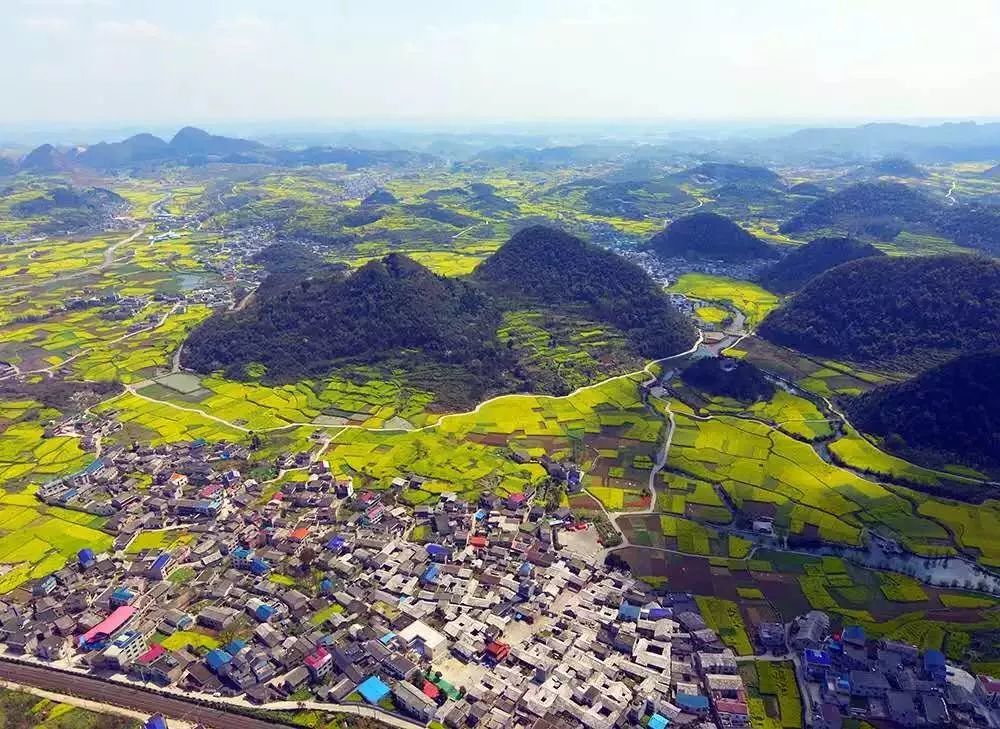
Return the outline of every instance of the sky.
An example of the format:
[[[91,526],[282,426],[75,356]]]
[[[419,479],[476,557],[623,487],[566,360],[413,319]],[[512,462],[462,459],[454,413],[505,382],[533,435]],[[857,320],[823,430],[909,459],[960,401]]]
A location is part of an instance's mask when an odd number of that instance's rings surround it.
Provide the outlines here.
[[[0,124],[148,122],[160,124],[284,120],[338,120],[348,123],[395,122],[442,123],[632,120],[776,120],[950,118],[955,119],[1000,117],[1000,2],[993,0],[484,0],[0,0]]]

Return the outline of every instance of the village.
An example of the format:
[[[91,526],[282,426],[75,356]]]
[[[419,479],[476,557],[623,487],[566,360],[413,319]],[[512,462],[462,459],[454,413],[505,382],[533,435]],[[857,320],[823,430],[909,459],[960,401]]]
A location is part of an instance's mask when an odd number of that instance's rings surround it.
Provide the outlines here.
[[[107,448],[82,472],[44,484],[36,494],[43,502],[108,517],[105,528],[115,539],[109,551],[81,550],[74,563],[20,587],[0,602],[0,642],[6,657],[209,699],[265,707],[284,700],[319,706],[362,705],[422,725],[432,722],[451,727],[742,727],[754,725],[741,666],[747,662],[794,665],[794,685],[783,687],[800,698],[804,726],[836,729],[857,718],[892,722],[900,727],[1000,726],[1000,681],[949,665],[942,653],[898,642],[869,640],[857,626],[832,631],[830,616],[814,611],[791,622],[758,625],[754,655],[736,657],[706,621],[692,595],[657,589],[562,544],[560,535],[593,528],[562,508],[548,511],[525,494],[483,495],[473,504],[448,493],[413,510],[394,497],[423,481],[417,474],[400,475],[380,490],[359,490],[322,457],[327,442],[319,435],[312,450],[278,457],[278,472],[301,471],[306,480],[282,482],[278,489],[244,476],[236,466],[249,457],[246,445],[202,442]],[[118,427],[113,418],[89,417],[55,425],[57,432],[75,432],[93,446]],[[137,551],[131,544],[149,534],[187,536]],[[569,480],[577,471],[555,466],[549,471]]]

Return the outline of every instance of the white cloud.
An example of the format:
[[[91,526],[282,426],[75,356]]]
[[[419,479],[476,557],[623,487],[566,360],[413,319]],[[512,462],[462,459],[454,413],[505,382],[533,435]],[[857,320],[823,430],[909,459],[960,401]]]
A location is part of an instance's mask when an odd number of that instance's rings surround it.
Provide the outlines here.
[[[29,16],[21,19],[21,24],[29,30],[47,33],[61,33],[69,30],[73,24],[71,20],[67,18],[59,16]]]
[[[128,38],[142,40],[151,40],[162,39],[166,37],[165,31],[159,26],[147,20],[141,19],[134,19],[130,20],[108,20],[98,21],[95,26],[96,30],[103,35],[119,38]]]
[[[116,0],[21,0],[21,5],[29,7],[49,7],[72,8],[79,8],[110,7],[116,5]]]

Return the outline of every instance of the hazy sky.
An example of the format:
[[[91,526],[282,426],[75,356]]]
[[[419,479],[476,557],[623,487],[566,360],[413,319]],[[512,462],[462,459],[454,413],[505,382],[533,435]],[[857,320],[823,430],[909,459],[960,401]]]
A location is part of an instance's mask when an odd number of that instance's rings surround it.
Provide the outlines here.
[[[153,121],[158,123],[314,119],[468,121],[623,119],[788,119],[1000,116],[1000,0],[445,0],[0,0],[0,123]]]

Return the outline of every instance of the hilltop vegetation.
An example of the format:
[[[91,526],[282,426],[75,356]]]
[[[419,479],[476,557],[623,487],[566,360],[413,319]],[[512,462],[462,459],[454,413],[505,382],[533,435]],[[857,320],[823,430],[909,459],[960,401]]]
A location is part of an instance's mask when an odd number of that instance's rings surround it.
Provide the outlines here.
[[[800,288],[816,276],[834,267],[852,260],[872,256],[885,255],[872,245],[848,237],[823,237],[814,240],[792,251],[761,274],[760,283],[768,290],[782,294],[787,294]]]
[[[185,365],[203,373],[223,368],[232,376],[245,376],[248,366],[262,364],[271,378],[282,380],[324,373],[338,362],[368,363],[409,348],[419,348],[424,355],[438,361],[461,363],[484,372],[496,367],[502,358],[492,338],[483,334],[494,331],[501,320],[499,312],[484,295],[465,281],[437,276],[402,254],[391,254],[380,260],[370,262],[348,277],[334,275],[316,279],[302,278],[281,288],[262,290],[256,300],[242,311],[216,315],[192,333],[183,351]]]
[[[776,257],[776,252],[763,242],[727,218],[713,213],[698,213],[675,220],[664,230],[652,237],[649,242],[654,251],[661,256],[739,261]]]
[[[475,280],[501,299],[517,301],[519,305],[573,306],[589,317],[611,324],[625,332],[642,355],[653,359],[684,351],[697,336],[691,323],[679,314],[659,288],[642,269],[619,256],[561,231],[541,226],[533,226],[519,232],[478,268],[474,275]]]
[[[711,395],[726,397],[748,403],[769,399],[775,394],[775,387],[755,365],[745,361],[723,357],[705,357],[697,360],[682,371],[680,377],[687,384]]]
[[[869,257],[843,264],[815,278],[783,306],[770,314],[760,326],[759,334],[772,342],[816,355],[899,367],[920,366],[925,358],[940,358],[1000,346],[1000,263],[970,254],[920,257]]]
[[[182,352],[184,365],[206,374],[221,369],[230,377],[264,376],[267,381],[288,381],[327,373],[338,368],[405,365],[408,372],[437,368],[435,382],[421,382],[429,389],[441,388],[441,368],[448,368],[459,393],[443,393],[448,400],[465,404],[495,391],[524,389],[567,390],[573,371],[558,374],[521,360],[530,353],[518,345],[529,323],[522,312],[533,311],[558,320],[561,330],[571,321],[584,321],[593,336],[595,321],[613,326],[603,336],[635,357],[659,358],[684,350],[697,336],[693,328],[643,270],[614,254],[556,230],[536,227],[521,231],[482,264],[472,279],[440,277],[405,255],[395,253],[368,263],[349,275],[312,266],[315,259],[300,247],[286,247],[260,259],[274,271],[243,310],[214,315],[191,334]],[[539,329],[532,336],[544,337],[554,350],[556,332]],[[502,327],[506,334],[502,342],[497,332]],[[306,271],[323,272],[311,278]]]
[[[22,195],[8,207],[11,218],[26,221],[32,231],[39,233],[74,232],[89,228],[106,216],[125,211],[128,207],[127,201],[111,190],[96,187],[80,188],[59,186],[29,197]]]
[[[847,406],[847,412],[854,425],[863,431],[883,438],[885,447],[902,457],[935,463],[962,463],[977,467],[1000,468],[1000,389],[996,388],[997,374],[1000,370],[1000,351],[966,355],[929,370],[907,382],[881,387],[854,399]]]
[[[880,175],[911,178],[920,178],[927,177],[927,172],[908,159],[901,157],[886,157],[871,164],[871,170]]]
[[[859,183],[817,200],[782,225],[780,229],[782,233],[795,235],[818,229],[838,230],[849,235],[865,235],[883,241],[893,241],[903,230],[915,230],[939,234],[952,239],[959,245],[995,253],[1000,252],[1000,209],[977,202],[969,204],[944,206],[922,192],[899,182],[878,181]]]
[[[812,203],[803,211],[782,225],[780,231],[786,234],[794,234],[825,227],[839,227],[851,234],[867,234],[879,239],[890,240],[896,237],[905,224],[927,222],[936,207],[935,203],[922,193],[902,183],[885,181],[858,183]]]

